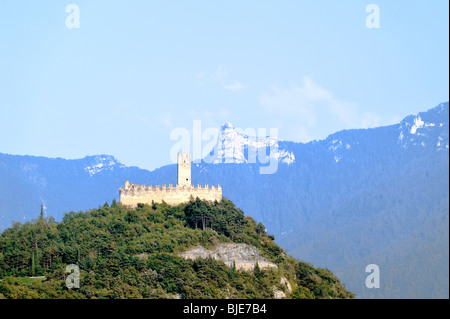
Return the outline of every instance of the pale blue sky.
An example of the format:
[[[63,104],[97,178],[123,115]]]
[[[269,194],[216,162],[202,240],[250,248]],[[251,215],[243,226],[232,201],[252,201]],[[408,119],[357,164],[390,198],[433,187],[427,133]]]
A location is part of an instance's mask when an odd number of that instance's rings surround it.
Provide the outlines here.
[[[176,128],[192,129],[193,120],[201,120],[202,128],[218,127],[227,120],[240,128],[278,128],[279,138],[302,142],[323,138],[339,130],[393,124],[409,114],[426,110],[449,99],[449,36],[448,1],[364,1],[358,0],[328,1],[180,1],[103,1],[99,0],[45,1],[1,0],[0,8],[0,153],[76,158],[97,154],[112,154],[125,164],[151,169],[170,163],[169,152],[175,141],[170,141],[170,132]],[[380,9],[380,29],[366,28],[366,5],[376,3]],[[80,10],[80,29],[66,28],[66,5],[77,4]]]

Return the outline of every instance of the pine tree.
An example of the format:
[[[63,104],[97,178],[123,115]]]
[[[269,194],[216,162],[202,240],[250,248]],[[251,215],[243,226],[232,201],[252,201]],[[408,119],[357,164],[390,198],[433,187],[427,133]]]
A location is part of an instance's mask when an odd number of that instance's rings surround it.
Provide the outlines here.
[[[41,201],[41,205],[40,218],[38,219],[43,220],[44,216],[44,211],[43,204]]]
[[[255,273],[259,273],[261,270],[259,266],[258,261],[257,262],[256,260],[254,269]]]
[[[32,276],[35,276],[35,260],[34,251],[31,256],[31,272]]]

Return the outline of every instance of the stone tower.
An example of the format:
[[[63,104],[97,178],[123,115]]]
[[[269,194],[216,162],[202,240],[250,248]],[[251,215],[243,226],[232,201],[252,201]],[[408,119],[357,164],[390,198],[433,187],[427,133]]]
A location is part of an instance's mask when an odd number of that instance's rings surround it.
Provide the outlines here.
[[[190,152],[188,153],[178,153],[178,180],[177,185],[180,186],[191,186],[191,156]]]

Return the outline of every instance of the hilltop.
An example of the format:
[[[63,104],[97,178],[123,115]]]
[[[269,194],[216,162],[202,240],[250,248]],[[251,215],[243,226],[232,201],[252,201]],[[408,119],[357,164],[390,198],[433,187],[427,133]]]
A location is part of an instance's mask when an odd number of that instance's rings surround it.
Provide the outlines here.
[[[58,224],[53,218],[45,218],[42,212],[38,219],[24,223],[16,223],[0,235],[0,298],[215,298],[353,298],[353,294],[346,290],[331,272],[294,259],[274,243],[274,237],[266,232],[264,225],[247,216],[229,200],[224,198],[221,202],[209,203],[198,199],[176,206],[170,206],[166,204],[140,205],[136,208],[129,208],[114,201],[101,207],[84,212],[68,212]],[[226,255],[231,259],[254,257],[255,265],[249,270],[240,270],[236,265],[240,260],[226,263],[216,256],[185,256],[197,251],[203,254],[209,250]],[[80,288],[68,289],[65,284],[65,267],[71,263],[80,267]],[[273,265],[272,267],[260,267],[258,262]]]

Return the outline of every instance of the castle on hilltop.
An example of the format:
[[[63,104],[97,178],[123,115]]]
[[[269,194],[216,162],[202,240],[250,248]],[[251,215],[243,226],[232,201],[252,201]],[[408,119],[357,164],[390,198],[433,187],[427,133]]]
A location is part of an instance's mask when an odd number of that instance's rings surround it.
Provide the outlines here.
[[[164,202],[170,205],[179,205],[177,204],[188,202],[191,197],[195,199],[197,197],[202,200],[212,201],[216,201],[220,202],[222,199],[222,189],[220,185],[217,187],[206,185],[204,188],[199,185],[195,188],[191,183],[191,153],[178,153],[178,176],[177,185],[174,187],[170,184],[167,188],[166,185],[158,186],[151,186],[130,184],[128,180],[125,181],[125,186],[120,188],[120,203],[129,206],[135,207],[139,204],[145,204],[160,203]]]

